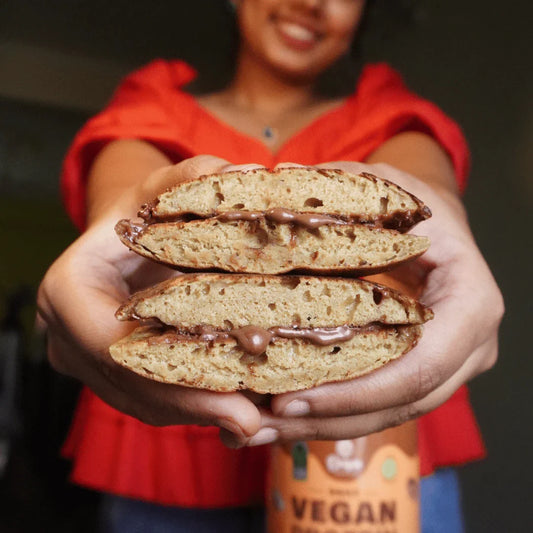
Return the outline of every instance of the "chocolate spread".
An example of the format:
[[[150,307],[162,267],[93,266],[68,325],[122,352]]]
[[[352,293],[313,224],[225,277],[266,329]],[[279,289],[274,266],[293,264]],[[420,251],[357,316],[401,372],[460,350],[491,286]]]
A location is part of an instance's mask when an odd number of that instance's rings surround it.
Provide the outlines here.
[[[317,213],[301,213],[280,207],[262,211],[228,211],[216,214],[212,217],[224,222],[229,221],[254,221],[262,219],[278,223],[293,224],[310,229],[315,229],[326,225],[363,224],[372,227],[379,228],[392,229],[402,232],[406,231],[417,223],[430,217],[431,213],[425,205],[422,209],[399,211],[376,215],[336,215]],[[182,222],[204,218],[188,214],[182,214],[175,216],[155,216],[149,206],[144,206],[138,215],[145,220],[146,225],[163,222]]]
[[[347,326],[307,328],[300,329],[289,327],[278,326],[269,329],[275,336],[285,338],[298,338],[305,339],[316,345],[326,346],[340,342],[346,342],[354,337],[358,328]]]
[[[273,339],[274,335],[272,331],[272,328],[268,330],[252,325],[240,328],[231,330],[230,334],[236,341],[239,346],[246,352],[252,355],[260,355],[265,352],[267,347]]]
[[[147,221],[153,218],[153,211],[157,205],[157,201],[152,201],[154,202],[150,202],[143,204],[138,212],[138,216]]]
[[[347,222],[331,215],[316,213],[300,213],[284,208],[279,207],[263,211],[229,211],[216,216],[217,219],[224,222],[238,220],[253,221],[263,218],[269,221],[281,224],[286,224],[290,223],[310,229],[316,229],[324,225],[345,225]]]
[[[218,330],[208,325],[200,325],[188,331],[180,331],[171,327],[166,327],[166,334],[176,331],[168,337],[164,342],[173,342],[192,337],[204,342],[210,343],[233,338],[244,352],[257,356],[265,352],[267,346],[277,338],[292,339],[296,338],[303,339],[315,345],[326,346],[345,342],[353,338],[357,333],[373,331],[385,327],[396,327],[382,324],[372,324],[365,326],[348,326],[305,328],[278,326],[267,329],[251,325],[226,331]]]
[[[132,221],[133,220],[121,219],[115,226],[115,230],[118,235],[123,239],[121,240],[126,240],[132,244],[136,244],[137,240],[142,234],[143,230],[147,227],[145,223],[141,223],[139,224]]]

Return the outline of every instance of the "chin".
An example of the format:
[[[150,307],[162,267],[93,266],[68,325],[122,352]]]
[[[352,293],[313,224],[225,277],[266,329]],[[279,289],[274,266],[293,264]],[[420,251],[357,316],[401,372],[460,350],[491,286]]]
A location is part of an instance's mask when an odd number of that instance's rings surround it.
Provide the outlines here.
[[[275,57],[271,57],[267,59],[270,70],[282,78],[293,82],[304,83],[308,83],[312,82],[334,62],[336,58],[331,60],[323,59],[318,60],[316,57],[307,57],[303,54],[291,54],[286,52]]]

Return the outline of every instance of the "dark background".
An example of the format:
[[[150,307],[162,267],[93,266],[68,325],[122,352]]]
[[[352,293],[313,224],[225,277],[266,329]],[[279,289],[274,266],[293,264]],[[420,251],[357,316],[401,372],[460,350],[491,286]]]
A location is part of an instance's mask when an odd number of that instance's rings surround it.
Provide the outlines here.
[[[155,57],[182,57],[200,69],[208,81],[220,79],[225,67],[224,47],[230,42],[226,23],[228,15],[222,0],[140,2],[117,0],[3,0],[0,4],[0,258],[0,352],[1,402],[8,396],[5,376],[18,375],[15,410],[0,413],[0,531],[93,531],[97,498],[90,493],[64,484],[67,466],[56,457],[77,387],[49,371],[44,363],[41,340],[32,333],[33,294],[48,265],[77,234],[64,214],[59,201],[58,182],[61,161],[70,140],[86,119],[103,106],[122,75]],[[473,162],[470,185],[465,197],[472,228],[503,292],[508,307],[501,334],[501,357],[495,369],[471,383],[472,400],[489,449],[489,459],[460,469],[469,532],[515,532],[531,530],[532,425],[531,412],[533,397],[529,383],[533,365],[530,346],[526,341],[526,328],[531,316],[531,239],[533,108],[531,104],[533,63],[531,40],[532,2],[525,0],[511,2],[448,0],[448,2],[417,2],[410,17],[391,9],[394,17],[372,20],[371,33],[361,42],[367,61],[386,60],[401,71],[414,91],[435,102],[462,125],[471,146]],[[13,331],[23,332],[17,349],[9,339]]]

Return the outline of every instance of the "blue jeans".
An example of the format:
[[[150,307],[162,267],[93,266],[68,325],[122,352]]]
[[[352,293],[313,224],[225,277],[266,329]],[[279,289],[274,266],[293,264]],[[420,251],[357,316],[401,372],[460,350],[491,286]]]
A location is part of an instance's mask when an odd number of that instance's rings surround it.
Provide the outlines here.
[[[116,496],[105,495],[102,509],[102,533],[260,533],[264,531],[264,513],[262,508],[234,508],[205,510],[169,507],[133,500]],[[420,488],[422,533],[463,533],[464,529],[462,517],[460,490],[457,473],[451,469],[443,469],[431,476],[422,479]]]

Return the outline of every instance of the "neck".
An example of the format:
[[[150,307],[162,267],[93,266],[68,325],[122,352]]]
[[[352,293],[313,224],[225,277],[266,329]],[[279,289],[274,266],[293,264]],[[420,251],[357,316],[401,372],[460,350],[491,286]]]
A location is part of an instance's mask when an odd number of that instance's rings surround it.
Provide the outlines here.
[[[282,115],[288,111],[299,109],[318,100],[313,90],[313,84],[307,81],[299,81],[281,77],[277,74],[267,69],[248,54],[241,54],[238,59],[236,73],[231,83],[227,88],[227,95],[233,98],[236,104],[244,109],[274,116]]]

